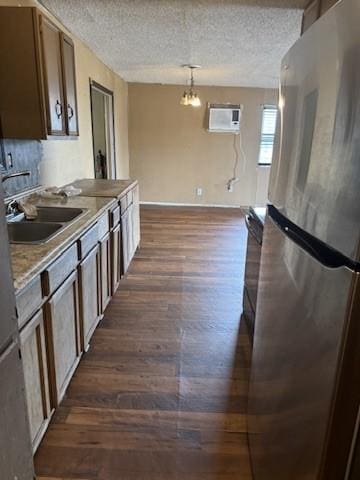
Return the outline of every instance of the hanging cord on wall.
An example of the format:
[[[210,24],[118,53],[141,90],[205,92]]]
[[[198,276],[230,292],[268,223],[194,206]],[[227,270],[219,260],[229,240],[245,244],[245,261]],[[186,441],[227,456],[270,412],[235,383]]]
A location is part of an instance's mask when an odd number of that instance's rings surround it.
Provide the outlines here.
[[[240,157],[239,152],[237,145],[236,138],[237,140],[237,135],[235,134],[234,133],[233,143],[233,147],[235,155],[235,160],[233,168],[233,177],[227,181],[227,188],[230,193],[233,189],[234,184],[238,182],[239,181],[239,177],[237,177],[237,171]],[[246,157],[242,144],[242,137],[241,130],[238,135],[239,136],[239,146],[240,152],[242,156],[243,162],[243,166],[242,171],[246,170],[245,169],[246,161]]]

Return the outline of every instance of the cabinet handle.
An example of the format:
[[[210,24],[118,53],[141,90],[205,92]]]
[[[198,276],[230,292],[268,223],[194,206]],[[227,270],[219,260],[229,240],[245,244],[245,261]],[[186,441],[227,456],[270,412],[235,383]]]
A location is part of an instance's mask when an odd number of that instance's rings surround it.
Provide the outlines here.
[[[62,111],[62,106],[59,101],[60,100],[57,100],[55,106],[55,111],[58,118],[59,120],[60,118],[61,117],[63,112]]]
[[[74,115],[74,109],[70,106],[72,105],[68,104],[68,118],[71,119]]]

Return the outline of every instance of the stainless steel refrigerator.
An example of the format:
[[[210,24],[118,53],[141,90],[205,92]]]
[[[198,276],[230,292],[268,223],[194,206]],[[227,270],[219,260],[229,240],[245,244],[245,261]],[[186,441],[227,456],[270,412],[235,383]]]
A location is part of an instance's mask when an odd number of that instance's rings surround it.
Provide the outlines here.
[[[10,267],[9,246],[5,219],[3,190],[0,182],[0,277],[1,281],[0,296],[0,426],[0,480],[33,480],[34,476],[30,437],[25,400],[23,371],[19,346],[14,292]]]
[[[360,449],[358,437],[360,390],[360,90],[360,0],[343,0],[317,21],[293,46],[283,60],[281,69],[280,98],[279,146],[274,155],[270,183],[268,212],[264,230],[257,303],[248,413],[249,443],[254,480],[327,480],[360,479],[359,462],[354,460]]]

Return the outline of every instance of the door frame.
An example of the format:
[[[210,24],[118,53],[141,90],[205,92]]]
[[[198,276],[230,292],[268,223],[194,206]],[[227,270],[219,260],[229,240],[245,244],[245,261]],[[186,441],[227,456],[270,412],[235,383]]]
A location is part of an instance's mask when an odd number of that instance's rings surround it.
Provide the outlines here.
[[[91,118],[92,136],[93,157],[94,169],[95,173],[95,155],[94,134],[93,119],[92,96],[92,92],[95,90],[103,94],[106,100],[105,103],[105,125],[106,147],[107,171],[108,179],[116,179],[117,177],[116,159],[115,136],[114,104],[114,93],[102,85],[90,78],[89,77],[90,99]]]

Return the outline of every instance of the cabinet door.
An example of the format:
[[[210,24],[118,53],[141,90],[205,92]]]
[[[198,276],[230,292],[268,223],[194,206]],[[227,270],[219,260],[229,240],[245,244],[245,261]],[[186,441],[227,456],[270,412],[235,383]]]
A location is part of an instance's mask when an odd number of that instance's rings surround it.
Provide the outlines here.
[[[61,400],[69,383],[81,356],[79,319],[78,298],[78,285],[76,272],[74,272],[55,293],[46,304],[46,323],[47,335],[51,360],[49,366],[51,382],[52,405],[56,407]]]
[[[122,269],[121,246],[121,234],[120,223],[111,233],[111,275],[112,291],[112,295],[114,295],[119,285]]]
[[[50,420],[51,413],[46,350],[43,313],[42,310],[36,314],[25,328],[20,333],[21,352],[23,364],[26,397],[32,446],[34,452],[38,446]]]
[[[81,335],[82,347],[85,352],[88,348],[90,339],[97,325],[99,319],[100,303],[99,277],[98,272],[98,246],[95,246],[86,257],[79,266],[80,303]]]
[[[129,260],[130,254],[129,250],[130,246],[129,239],[129,212],[130,214],[129,207],[126,212],[122,215],[121,220],[121,228],[122,250],[122,263],[123,267],[122,272],[124,274],[127,272],[130,261]]]
[[[133,191],[133,220],[134,240],[134,244],[135,242],[134,249],[136,250],[140,243],[140,215],[139,194],[139,187],[140,186],[136,185]]]
[[[57,27],[41,15],[40,29],[41,28],[42,49],[46,103],[47,113],[47,127],[49,135],[66,135],[65,115],[63,87],[61,48],[61,41],[60,32]]]
[[[39,53],[38,17],[36,9],[24,7],[7,7],[1,6],[0,23],[0,62],[1,66],[0,85],[0,107],[3,138],[11,139],[39,139],[46,138],[46,118],[43,99],[43,90],[41,80],[41,59]]]
[[[63,77],[65,97],[65,107],[66,127],[68,135],[78,135],[78,126],[77,105],[76,88],[75,65],[74,46],[72,40],[63,34],[61,33],[63,66]]]
[[[110,238],[110,234],[107,234],[100,242],[100,263],[101,297],[101,314],[103,314],[111,298],[111,257]]]
[[[129,252],[129,265],[135,253],[136,248],[135,243],[135,231],[134,226],[135,224],[134,219],[135,217],[134,206],[132,203],[130,207],[129,206],[128,227],[128,232]]]

